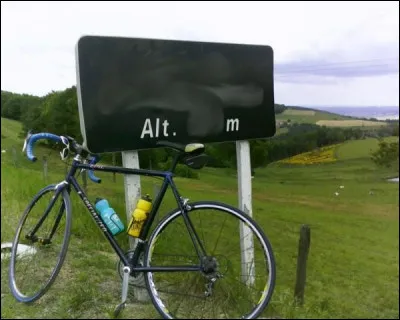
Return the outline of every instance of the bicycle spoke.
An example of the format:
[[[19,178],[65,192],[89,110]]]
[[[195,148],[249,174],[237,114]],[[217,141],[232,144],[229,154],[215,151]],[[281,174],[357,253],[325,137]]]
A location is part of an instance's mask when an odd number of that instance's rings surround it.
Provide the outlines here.
[[[160,300],[165,307],[160,307],[159,311],[166,317],[189,318],[241,318],[242,316],[259,314],[267,303],[267,296],[264,292],[265,285],[272,282],[268,279],[275,275],[270,272],[253,273],[258,270],[271,270],[271,258],[267,260],[266,255],[270,254],[267,247],[265,238],[261,238],[251,227],[251,223],[247,221],[248,231],[254,239],[252,248],[241,248],[240,244],[243,239],[247,239],[249,235],[240,235],[237,227],[238,217],[230,211],[218,210],[211,206],[207,210],[198,209],[194,205],[188,214],[205,247],[213,249],[202,263],[202,269],[198,272],[175,272],[171,273],[155,272],[150,275],[155,287],[149,286],[149,292],[155,295],[159,294],[156,306]],[[155,230],[148,245],[153,249],[146,252],[147,264],[152,267],[163,265],[170,266],[179,261],[190,264],[195,255],[189,253],[192,249],[190,236],[183,236],[180,230],[186,227],[182,223],[180,215],[178,213],[166,217]],[[250,249],[254,251],[251,260],[241,262],[243,252],[251,252]],[[249,278],[254,285],[249,286],[246,282]],[[240,215],[240,219],[244,219],[245,215]],[[272,290],[272,286],[268,286],[267,290]]]
[[[220,232],[219,233],[217,241],[214,247],[214,249],[213,249],[211,254],[213,255],[216,249],[219,242],[219,240],[222,234],[222,229],[224,228],[222,228],[225,224],[226,220],[228,217],[226,217],[223,224],[222,225]]]

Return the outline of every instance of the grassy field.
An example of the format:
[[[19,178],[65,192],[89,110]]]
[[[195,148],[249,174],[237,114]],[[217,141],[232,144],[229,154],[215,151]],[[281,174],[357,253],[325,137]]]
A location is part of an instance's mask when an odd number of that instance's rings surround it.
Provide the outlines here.
[[[337,157],[343,160],[347,160],[360,158],[364,158],[370,154],[378,148],[379,140],[372,138],[368,138],[364,140],[354,141],[348,141],[340,146],[336,151]],[[398,141],[398,137],[390,137],[383,139],[389,143]]]
[[[331,127],[362,127],[362,126],[366,127],[387,126],[387,123],[383,122],[373,121],[361,120],[357,120],[353,119],[355,120],[320,120],[316,122],[317,125]]]
[[[296,164],[305,165],[320,164],[330,162],[340,161],[352,159],[361,159],[369,157],[378,147],[379,143],[378,139],[372,138],[368,138],[363,140],[353,140],[343,143],[335,145],[331,145],[293,156],[277,162],[281,164]],[[398,137],[387,137],[382,140],[389,142],[398,142]]]
[[[365,120],[360,120],[347,116],[340,115],[328,112],[317,110],[305,110],[293,109],[289,108],[282,113],[276,115],[277,122],[290,120],[291,122],[304,123],[310,123],[319,125],[323,126],[334,127],[363,127],[372,128],[380,126],[385,126],[388,124],[384,122]]]
[[[281,113],[276,115],[276,120],[291,120],[291,122],[306,123],[312,123],[314,124],[321,120],[341,120],[352,119],[349,117],[340,115],[322,111],[316,110],[306,110],[290,109],[290,108]]]
[[[292,109],[288,109],[283,112],[283,115],[288,115],[305,116],[315,116],[316,111],[310,110],[304,110]]]
[[[277,285],[271,302],[264,315],[284,318],[399,318],[399,184],[386,182],[387,178],[397,176],[398,172],[378,168],[369,160],[369,153],[377,147],[376,139],[347,142],[336,149],[337,162],[304,166],[275,163],[257,170],[253,181],[253,215],[267,234],[274,250],[277,266]],[[72,197],[73,203],[73,229],[67,259],[57,280],[46,296],[31,306],[17,304],[9,293],[7,279],[3,273],[5,268],[2,264],[2,318],[110,318],[110,312],[120,300],[120,281],[116,271],[116,259],[103,236],[95,227],[76,195]],[[47,154],[49,161],[49,180],[44,182],[41,161],[30,163],[21,153],[22,142],[18,137],[19,123],[2,119],[2,150],[6,150],[1,159],[1,242],[11,241],[18,220],[27,203],[37,191],[48,183],[62,181],[66,166],[60,161],[58,154],[41,148],[37,149],[38,159]],[[201,170],[199,180],[176,178],[177,187],[192,200],[219,200],[237,206],[237,178],[234,170],[206,168]],[[307,281],[304,307],[296,306],[293,301],[299,231],[302,224],[308,224],[311,229],[311,245],[307,269]],[[103,181],[102,185],[88,184],[88,192],[91,199],[100,196],[106,197],[122,218],[125,211],[123,180],[120,175],[114,184],[111,175],[99,174]],[[151,304],[137,303],[132,298],[128,307],[121,316],[125,318],[160,318]],[[175,206],[170,193],[160,211],[162,216]],[[142,191],[151,193],[154,187],[153,180],[142,178]],[[123,235],[116,238],[123,244],[127,241]],[[14,145],[16,151],[15,156],[12,151]]]

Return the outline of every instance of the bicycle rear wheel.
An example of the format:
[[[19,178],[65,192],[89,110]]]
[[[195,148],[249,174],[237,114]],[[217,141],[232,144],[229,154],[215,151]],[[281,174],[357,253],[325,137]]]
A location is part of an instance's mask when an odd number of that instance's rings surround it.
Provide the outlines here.
[[[173,318],[196,319],[207,318],[222,319],[245,318],[250,319],[255,318],[261,314],[268,304],[275,286],[275,262],[271,246],[267,238],[255,221],[241,211],[225,204],[214,202],[197,202],[189,205],[188,216],[195,231],[204,250],[205,256],[199,257],[196,251],[187,228],[181,211],[177,209],[165,217],[157,226],[151,236],[145,253],[144,264],[148,267],[172,267],[177,266],[200,267],[198,271],[148,272],[145,276],[146,284],[154,305],[160,314],[165,318]]]
[[[9,277],[9,285],[12,293],[17,301],[27,303],[33,302],[39,299],[50,287],[59,273],[65,258],[69,242],[71,225],[71,206],[69,194],[66,189],[58,193],[55,191],[55,185],[49,185],[41,190],[32,200],[26,209],[18,225],[13,242],[10,260]]]

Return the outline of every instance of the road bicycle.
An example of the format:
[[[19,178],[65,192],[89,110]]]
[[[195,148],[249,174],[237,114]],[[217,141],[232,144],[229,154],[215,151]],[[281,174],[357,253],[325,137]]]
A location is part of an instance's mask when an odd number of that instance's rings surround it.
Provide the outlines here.
[[[90,153],[72,137],[43,133],[34,134],[30,131],[25,140],[23,149],[30,161],[36,161],[33,151],[34,143],[41,139],[47,139],[62,144],[65,148],[59,153],[64,161],[72,153],[73,160],[65,179],[57,184],[52,184],[42,189],[34,196],[21,217],[12,245],[9,274],[9,283],[11,291],[17,302],[32,303],[44,295],[56,279],[65,259],[71,232],[72,211],[70,193],[75,190],[123,265],[122,301],[115,310],[115,316],[126,306],[129,280],[142,276],[153,305],[163,318],[230,318],[256,318],[262,313],[270,301],[275,285],[275,261],[270,243],[260,226],[248,215],[236,208],[222,202],[208,201],[191,202],[180,194],[174,182],[174,171],[179,162],[195,169],[201,169],[208,163],[204,145],[199,143],[182,144],[165,141],[157,141],[157,146],[170,148],[176,151],[170,170],[165,171],[128,168],[98,164],[100,156]],[[142,175],[161,178],[163,183],[137,240],[133,253],[124,252],[75,178],[85,170],[93,182],[100,183],[101,179],[95,176],[94,171],[108,172],[129,175]],[[154,220],[169,186],[178,206],[155,224]],[[39,264],[43,264],[28,277],[19,278]],[[49,202],[39,205],[46,195],[50,196]],[[27,230],[22,232],[28,221],[33,220]],[[19,246],[29,247],[31,251],[19,250]],[[39,213],[34,217],[32,212],[37,209]],[[51,257],[57,261],[51,265]],[[36,286],[32,284],[36,280],[40,283]]]

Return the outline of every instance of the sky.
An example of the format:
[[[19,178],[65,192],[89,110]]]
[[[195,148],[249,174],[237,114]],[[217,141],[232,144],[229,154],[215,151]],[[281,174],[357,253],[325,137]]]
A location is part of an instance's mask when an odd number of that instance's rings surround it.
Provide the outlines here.
[[[271,45],[274,52],[274,95],[276,103],[305,106],[399,106],[399,3],[395,1],[359,2],[301,2],[216,2],[121,2],[117,1],[103,2],[27,2],[1,1],[1,90],[39,95],[44,95],[54,90],[62,90],[76,84],[75,46],[79,38],[84,35],[161,38],[168,39]]]

